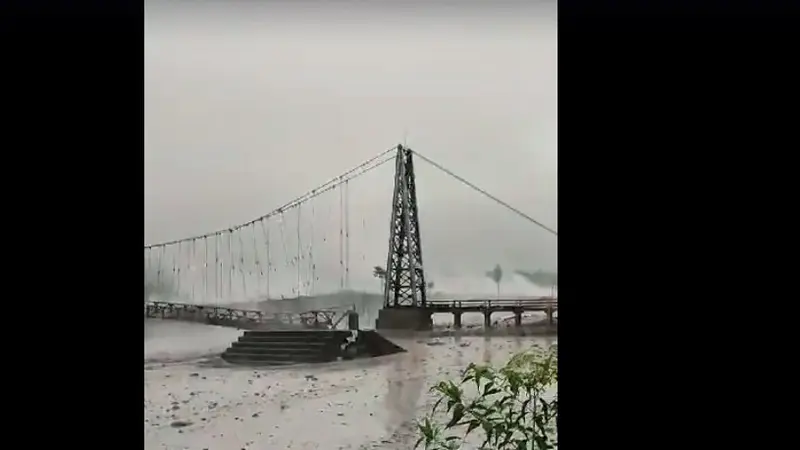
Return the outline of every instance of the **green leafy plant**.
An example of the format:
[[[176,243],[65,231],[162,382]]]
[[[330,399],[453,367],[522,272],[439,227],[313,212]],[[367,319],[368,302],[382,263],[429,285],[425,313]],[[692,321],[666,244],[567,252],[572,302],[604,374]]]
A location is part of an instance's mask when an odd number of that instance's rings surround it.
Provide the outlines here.
[[[516,355],[503,367],[498,369],[487,366],[471,364],[466,368],[460,382],[442,381],[431,388],[438,398],[429,415],[417,423],[419,438],[415,445],[415,449],[423,444],[425,450],[452,450],[461,449],[469,435],[476,431],[483,434],[483,442],[479,448],[483,450],[540,450],[557,448],[557,433],[558,399],[557,392],[558,370],[556,345],[544,350],[537,345],[527,351]],[[468,389],[474,390],[476,395],[468,396],[464,392]],[[435,416],[446,414],[446,420],[437,420]]]

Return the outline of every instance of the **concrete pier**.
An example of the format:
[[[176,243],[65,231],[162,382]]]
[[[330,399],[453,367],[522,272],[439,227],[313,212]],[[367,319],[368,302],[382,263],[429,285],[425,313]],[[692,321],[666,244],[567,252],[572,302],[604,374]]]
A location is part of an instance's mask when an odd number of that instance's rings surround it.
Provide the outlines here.
[[[376,322],[376,329],[405,330],[424,331],[432,329],[432,311],[426,308],[404,307],[399,307],[395,308],[384,308],[379,311],[379,316]]]

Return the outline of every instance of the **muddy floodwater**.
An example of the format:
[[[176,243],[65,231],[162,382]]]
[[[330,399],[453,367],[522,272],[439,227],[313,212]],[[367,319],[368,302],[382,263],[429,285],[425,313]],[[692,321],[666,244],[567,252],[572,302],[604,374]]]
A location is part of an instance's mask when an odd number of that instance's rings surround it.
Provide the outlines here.
[[[409,352],[379,358],[272,369],[253,369],[226,366],[216,356],[242,333],[232,329],[153,320],[145,322],[145,449],[281,449],[411,449],[416,439],[413,422],[430,408],[434,399],[428,392],[431,385],[443,379],[456,377],[469,362],[505,362],[510,355],[536,344],[549,347],[556,338],[538,337],[446,337],[434,338],[423,336],[391,338]]]

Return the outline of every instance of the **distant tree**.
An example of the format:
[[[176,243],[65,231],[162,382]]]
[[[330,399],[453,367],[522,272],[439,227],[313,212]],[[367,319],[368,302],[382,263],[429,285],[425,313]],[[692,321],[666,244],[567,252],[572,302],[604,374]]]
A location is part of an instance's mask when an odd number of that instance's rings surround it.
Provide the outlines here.
[[[500,284],[502,280],[503,276],[503,271],[500,265],[497,263],[493,270],[487,272],[486,275],[494,281],[496,285],[497,289],[497,297],[501,296],[500,295]]]
[[[554,272],[547,272],[542,270],[538,270],[534,272],[530,272],[522,270],[516,270],[515,273],[521,276],[531,283],[541,287],[552,288],[558,286],[558,275]]]
[[[381,281],[381,291],[385,291],[385,285],[387,273],[385,269],[383,267],[379,266],[374,266],[373,272],[373,276]]]

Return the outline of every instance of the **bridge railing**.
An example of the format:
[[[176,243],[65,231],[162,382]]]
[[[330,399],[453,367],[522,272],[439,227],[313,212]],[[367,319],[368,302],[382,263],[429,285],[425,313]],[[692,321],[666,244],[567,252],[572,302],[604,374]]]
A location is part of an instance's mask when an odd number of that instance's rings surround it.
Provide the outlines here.
[[[428,306],[434,309],[443,308],[461,309],[464,308],[478,308],[485,309],[514,307],[525,308],[546,308],[557,309],[558,305],[558,298],[550,297],[539,297],[533,298],[529,297],[527,298],[478,299],[451,300],[437,299],[428,300]]]
[[[494,301],[499,300],[531,300],[548,299],[557,301],[558,297],[550,295],[537,296],[523,295],[518,296],[512,295],[504,295],[501,297],[497,297],[492,294],[485,296],[477,296],[473,295],[469,296],[461,296],[454,294],[444,294],[431,295],[426,298],[430,301],[451,301],[455,300],[475,302],[476,301],[486,301],[490,300]]]
[[[304,326],[311,328],[315,328],[336,329],[343,320],[349,313],[355,310],[355,304],[350,307],[342,308],[332,308],[306,311],[298,314]]]
[[[146,301],[145,306],[145,317],[150,318],[175,319],[193,321],[200,321],[211,324],[230,325],[272,325],[277,326],[284,325],[323,329],[331,329],[337,327],[353,308],[337,308],[314,310],[299,312],[267,312],[256,310],[246,310],[214,305],[205,305],[157,301]]]

